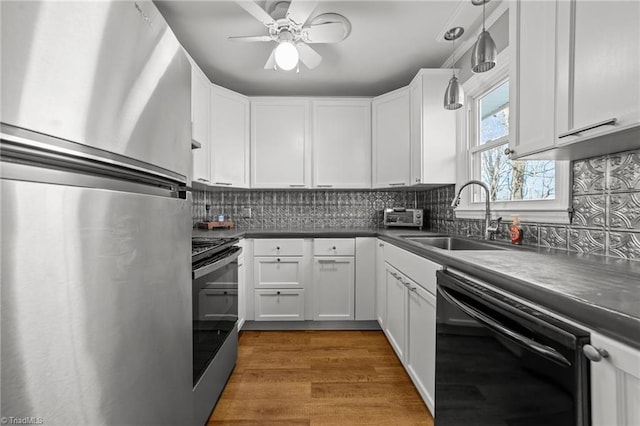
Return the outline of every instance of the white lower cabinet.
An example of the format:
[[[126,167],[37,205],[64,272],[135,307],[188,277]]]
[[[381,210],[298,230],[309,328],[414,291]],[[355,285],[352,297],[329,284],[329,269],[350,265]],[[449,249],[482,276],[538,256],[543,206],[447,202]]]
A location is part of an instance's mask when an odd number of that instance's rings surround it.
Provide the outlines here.
[[[381,328],[384,329],[386,325],[385,315],[386,309],[386,278],[384,252],[385,243],[381,240],[376,240],[376,265],[375,292],[376,318]]]
[[[241,254],[238,259],[238,291],[237,295],[238,317],[238,330],[241,330],[247,317],[246,300],[247,302],[246,275],[245,255]],[[244,250],[244,240],[241,240],[240,245]]]
[[[351,255],[343,257],[314,257],[313,268],[313,285],[314,291],[313,295],[314,315],[314,320],[354,320],[354,296],[355,292],[354,279],[354,259]]]
[[[601,350],[606,350],[609,355],[596,362],[591,361],[591,388],[592,426],[640,426],[640,351],[609,338],[592,332],[591,337],[591,345]]]
[[[252,270],[254,292],[253,296],[254,316],[255,321],[305,321],[305,313],[309,312],[307,307],[308,303],[305,297],[305,289],[308,284],[310,273],[309,261],[310,255],[310,241],[302,239],[256,239],[253,245],[253,272]]]
[[[434,414],[436,315],[436,273],[443,266],[386,243],[382,243],[384,251],[385,312],[383,329],[389,341],[430,411]]]
[[[304,287],[303,281],[304,269],[304,257],[289,257],[283,256],[281,257],[254,257],[254,268],[256,279],[255,288],[300,288]]]
[[[300,321],[304,320],[304,307],[305,303],[304,296],[304,289],[285,289],[281,290],[255,290],[255,317],[256,321]]]

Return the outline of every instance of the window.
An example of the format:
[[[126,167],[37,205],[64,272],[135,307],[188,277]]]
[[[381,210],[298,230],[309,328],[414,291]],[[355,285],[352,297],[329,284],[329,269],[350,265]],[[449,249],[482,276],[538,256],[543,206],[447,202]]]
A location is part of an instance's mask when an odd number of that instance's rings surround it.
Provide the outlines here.
[[[471,142],[472,162],[474,164],[473,177],[487,184],[490,189],[490,201],[540,200],[550,200],[555,199],[555,161],[546,160],[538,161],[511,160],[505,153],[509,143],[509,84],[508,79],[491,88],[475,100],[472,106],[471,123],[475,128],[474,138]],[[484,191],[480,195],[484,199]]]
[[[474,75],[463,83],[466,96],[465,108],[458,111],[457,187],[472,179],[484,182],[490,189],[489,194],[493,216],[508,220],[517,215],[522,221],[556,223],[568,223],[569,192],[570,176],[568,162],[545,160],[512,160],[504,152],[509,146],[511,134],[509,127],[510,89],[508,75],[509,62],[508,50],[499,53],[497,66],[489,72]],[[480,219],[484,217],[485,193],[478,185],[471,185],[461,195],[461,202],[455,213],[458,218]]]

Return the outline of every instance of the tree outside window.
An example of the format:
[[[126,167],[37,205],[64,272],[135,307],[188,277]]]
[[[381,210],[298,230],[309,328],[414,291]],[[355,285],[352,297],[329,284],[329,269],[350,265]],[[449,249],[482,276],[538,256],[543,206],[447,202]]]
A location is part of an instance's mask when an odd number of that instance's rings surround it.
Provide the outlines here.
[[[506,80],[476,100],[476,146],[472,148],[474,152],[474,161],[479,163],[478,178],[489,186],[491,201],[555,200],[555,161],[549,160],[512,160],[504,154],[509,142],[509,84]]]

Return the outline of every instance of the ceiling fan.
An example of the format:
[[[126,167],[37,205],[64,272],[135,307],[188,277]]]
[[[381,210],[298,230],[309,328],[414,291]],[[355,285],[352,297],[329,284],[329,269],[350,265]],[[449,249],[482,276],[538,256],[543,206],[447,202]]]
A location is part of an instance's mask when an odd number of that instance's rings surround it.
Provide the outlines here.
[[[228,37],[230,41],[249,42],[277,42],[276,46],[272,51],[264,67],[266,69],[282,69],[287,71],[297,67],[299,61],[310,69],[317,67],[323,58],[308,44],[319,43],[337,43],[347,38],[351,30],[351,24],[344,16],[334,13],[327,13],[319,15],[307,22],[311,14],[318,4],[318,0],[293,0],[289,1],[275,0],[267,0],[265,6],[266,10],[253,1],[235,1],[241,7],[267,27],[269,35]]]

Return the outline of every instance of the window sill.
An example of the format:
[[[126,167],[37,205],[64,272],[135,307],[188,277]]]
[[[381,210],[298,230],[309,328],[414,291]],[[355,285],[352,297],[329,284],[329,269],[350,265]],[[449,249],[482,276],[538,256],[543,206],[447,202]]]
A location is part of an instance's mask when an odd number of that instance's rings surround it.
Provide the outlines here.
[[[502,216],[504,221],[511,221],[514,216],[517,216],[521,222],[536,223],[570,224],[568,209],[549,210],[531,209],[500,209],[491,207],[492,220]],[[484,206],[478,209],[460,208],[455,209],[455,219],[485,219],[485,211]]]

